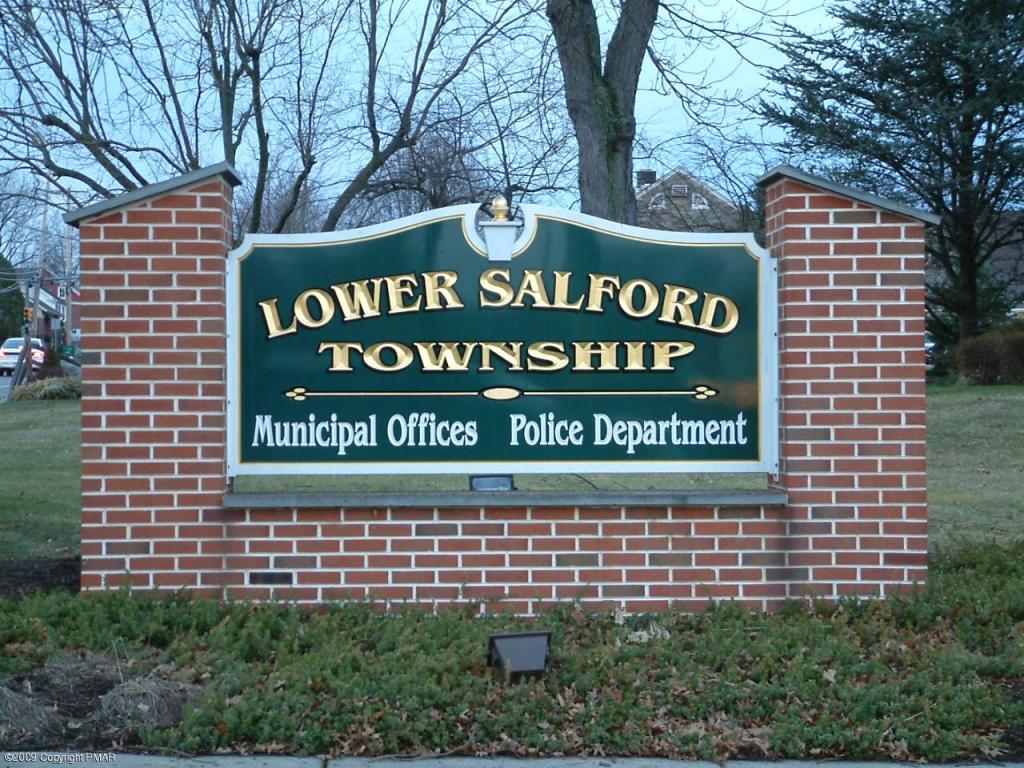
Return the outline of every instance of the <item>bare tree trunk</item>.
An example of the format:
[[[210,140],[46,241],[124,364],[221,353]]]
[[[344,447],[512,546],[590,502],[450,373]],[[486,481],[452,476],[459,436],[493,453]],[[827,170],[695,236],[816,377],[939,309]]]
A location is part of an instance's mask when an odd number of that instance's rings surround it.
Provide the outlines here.
[[[978,274],[973,261],[968,259],[962,259],[958,289],[959,318],[958,327],[959,340],[961,343],[974,336],[980,332],[981,314],[979,310],[978,291]]]
[[[596,13],[591,0],[547,0],[547,12],[558,50],[564,81],[567,108],[574,127],[579,148],[579,181],[582,212],[633,225],[636,221],[636,206],[632,177],[632,153],[636,130],[634,110],[640,71],[658,13],[659,0],[625,0],[602,67],[600,37]]]

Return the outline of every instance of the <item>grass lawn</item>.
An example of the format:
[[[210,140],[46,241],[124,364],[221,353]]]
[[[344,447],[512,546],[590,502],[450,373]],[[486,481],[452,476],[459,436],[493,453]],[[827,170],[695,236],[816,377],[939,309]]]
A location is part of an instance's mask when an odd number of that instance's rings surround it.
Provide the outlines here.
[[[80,482],[80,405],[78,401],[37,401],[0,404],[0,558],[55,556],[78,553],[79,548]]]
[[[928,484],[930,523],[932,542],[943,546],[961,539],[1005,541],[1024,538],[1024,386],[967,387],[963,386],[933,386],[928,389]]]
[[[998,540],[1024,538],[1024,386],[974,387],[936,385],[928,389],[929,495],[932,543],[945,546],[961,538]],[[0,456],[0,558],[61,554],[78,549],[79,479],[79,404],[75,401],[0,404],[0,433],[6,441]],[[648,490],[714,488],[764,488],[763,475],[517,475],[517,487],[523,490]],[[298,490],[380,491],[391,479],[375,477],[334,478],[330,477],[241,477],[236,486],[239,491]],[[467,490],[466,477],[413,475],[401,479],[401,489],[410,491]]]

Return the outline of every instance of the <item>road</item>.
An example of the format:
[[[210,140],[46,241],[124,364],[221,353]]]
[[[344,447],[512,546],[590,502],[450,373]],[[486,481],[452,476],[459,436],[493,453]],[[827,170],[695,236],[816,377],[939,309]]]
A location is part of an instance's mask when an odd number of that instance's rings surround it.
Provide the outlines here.
[[[12,376],[2,375],[0,378],[0,403],[6,401],[12,379]]]

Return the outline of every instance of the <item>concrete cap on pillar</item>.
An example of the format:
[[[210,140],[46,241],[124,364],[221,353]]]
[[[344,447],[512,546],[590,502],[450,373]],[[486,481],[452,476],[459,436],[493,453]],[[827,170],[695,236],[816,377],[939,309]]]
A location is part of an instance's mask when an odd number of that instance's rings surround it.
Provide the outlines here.
[[[937,225],[941,221],[940,217],[930,212],[914,208],[901,203],[834,182],[819,176],[807,173],[789,165],[780,165],[761,176],[756,182],[760,187],[766,188],[777,180],[785,178],[806,184],[840,196],[846,197],[886,211],[890,211],[927,224]]]
[[[85,219],[96,217],[119,208],[213,178],[222,177],[233,188],[242,182],[231,164],[221,162],[163,181],[144,186],[64,214],[63,218],[66,224],[77,227]]]

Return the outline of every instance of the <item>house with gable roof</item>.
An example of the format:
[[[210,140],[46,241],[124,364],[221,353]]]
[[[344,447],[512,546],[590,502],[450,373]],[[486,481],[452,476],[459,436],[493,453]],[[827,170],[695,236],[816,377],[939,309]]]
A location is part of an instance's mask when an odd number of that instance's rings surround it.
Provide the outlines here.
[[[683,169],[675,169],[659,179],[654,170],[639,170],[636,175],[637,220],[638,226],[662,230],[704,232],[730,232],[744,229],[745,222],[740,209],[727,199],[725,195]]]

